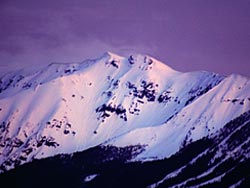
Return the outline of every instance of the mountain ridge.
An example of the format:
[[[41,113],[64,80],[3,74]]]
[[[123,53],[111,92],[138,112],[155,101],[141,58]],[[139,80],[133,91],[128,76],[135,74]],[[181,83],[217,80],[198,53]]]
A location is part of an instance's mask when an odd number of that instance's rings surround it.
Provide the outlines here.
[[[133,160],[152,160],[166,158],[178,151],[181,147],[215,133],[231,120],[246,112],[250,107],[250,98],[249,91],[250,83],[249,78],[233,74],[227,77],[208,72],[194,72],[182,73],[174,70],[168,66],[147,55],[132,55],[126,58],[109,52],[95,60],[86,60],[81,63],[63,64],[54,63],[42,70],[28,76],[18,75],[1,78],[0,87],[0,154],[0,164],[3,170],[7,170],[36,159],[44,158],[64,153],[71,153],[84,150],[101,144],[105,146],[116,146],[145,145],[147,149],[137,156]],[[164,144],[170,146],[166,151]],[[216,113],[224,112],[219,117]],[[202,113],[197,111],[202,109]],[[19,160],[19,164],[14,163]]]

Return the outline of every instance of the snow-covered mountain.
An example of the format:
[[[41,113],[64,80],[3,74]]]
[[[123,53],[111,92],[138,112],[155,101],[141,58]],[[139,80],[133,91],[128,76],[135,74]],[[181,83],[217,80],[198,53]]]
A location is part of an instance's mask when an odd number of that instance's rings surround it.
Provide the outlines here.
[[[28,162],[61,154],[69,154],[85,151],[94,147],[109,148],[128,148],[133,155],[129,157],[127,161],[134,162],[144,161],[146,163],[153,161],[169,159],[185,151],[185,149],[204,139],[213,140],[217,148],[210,160],[211,164],[222,156],[229,158],[250,159],[250,129],[249,125],[250,101],[250,79],[234,74],[227,77],[208,72],[194,72],[184,73],[176,71],[155,59],[146,55],[132,55],[126,58],[110,53],[106,53],[97,60],[88,60],[81,63],[64,64],[53,63],[44,69],[33,74],[26,75],[15,73],[8,74],[1,78],[0,83],[0,169],[2,173]],[[167,175],[158,182],[147,184],[152,187],[158,186],[168,179],[178,175],[185,166]],[[234,139],[234,143],[228,142],[230,135],[240,130],[244,130],[244,134],[240,136],[243,140]],[[210,151],[209,147],[190,160],[190,164],[194,163],[200,157],[207,155]],[[86,177],[86,182],[96,179],[96,175]],[[237,126],[232,128],[232,121],[240,121]],[[187,181],[183,181],[179,186],[184,186]],[[232,150],[228,149],[229,145],[234,146]],[[217,163],[209,169],[216,168]],[[117,153],[113,155],[109,158],[114,158]],[[226,157],[223,155],[225,149]],[[209,172],[204,170],[204,174]]]

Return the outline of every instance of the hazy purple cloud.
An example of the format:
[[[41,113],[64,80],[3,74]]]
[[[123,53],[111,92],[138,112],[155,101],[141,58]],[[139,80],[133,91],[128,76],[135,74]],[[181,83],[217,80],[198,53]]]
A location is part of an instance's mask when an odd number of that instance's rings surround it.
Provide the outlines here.
[[[187,1],[183,0],[154,0],[128,1],[111,0],[107,1],[83,0],[62,0],[58,1],[48,0],[39,1],[27,0],[1,0],[0,7],[0,75],[6,72],[23,68],[32,69],[42,67],[52,62],[78,62],[88,58],[100,57],[105,51],[111,51],[123,55],[127,55],[132,52],[149,54],[168,64],[177,70],[184,71],[206,70],[224,74],[237,73],[250,76],[250,0],[213,0],[209,1],[191,0]]]

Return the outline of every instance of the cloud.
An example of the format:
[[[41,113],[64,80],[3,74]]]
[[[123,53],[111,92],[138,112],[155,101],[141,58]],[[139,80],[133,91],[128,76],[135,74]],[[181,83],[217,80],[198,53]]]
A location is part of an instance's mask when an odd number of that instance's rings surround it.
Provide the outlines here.
[[[16,37],[18,38],[12,39],[21,44],[25,43],[25,47],[19,54],[19,50],[11,54],[9,50],[0,53],[1,64],[0,65],[0,75],[6,72],[12,71],[14,70],[25,69],[29,72],[34,71],[48,65],[52,62],[80,62],[86,59],[92,58],[91,59],[100,57],[104,52],[109,51],[122,55],[127,56],[132,53],[143,53],[148,54],[153,51],[154,51],[154,47],[147,46],[143,45],[134,45],[136,44],[129,45],[125,43],[121,45],[114,45],[110,43],[107,43],[102,40],[98,40],[97,38],[82,38],[80,39],[71,37],[71,40],[66,41],[61,45],[53,46],[45,45],[40,43],[36,40],[29,38],[24,37],[20,38]]]
[[[141,34],[143,25],[132,19],[126,19],[127,15],[116,17],[120,13],[119,10],[109,10],[109,5],[107,4],[103,7],[96,7],[91,4],[84,6],[62,6],[66,1],[56,8],[54,3],[49,6],[30,4],[26,6],[17,2],[2,7],[1,9],[3,16],[0,20],[0,24],[4,29],[0,31],[0,75],[6,72],[24,68],[30,70],[41,68],[52,62],[78,62],[88,58],[95,58],[101,56],[104,52],[109,51],[123,55],[127,55],[130,53],[152,53],[156,50],[156,46],[151,42],[145,40],[145,36]],[[126,7],[125,10],[130,11]]]
[[[204,70],[228,74],[234,72],[249,75],[250,70],[246,68],[249,64],[250,30],[250,18],[249,5],[243,2],[211,3],[197,3],[197,1],[191,1],[187,3],[179,3],[159,0],[155,1],[146,0],[142,1],[123,1],[118,3],[114,0],[106,1],[82,1],[74,0],[70,1],[64,0],[59,2],[46,0],[40,2],[28,0],[20,1],[13,0],[9,1],[1,1],[0,12],[0,75],[6,72],[23,68],[42,67],[51,62],[65,62],[80,61],[84,59],[98,57],[107,50],[122,55],[127,55],[131,53],[139,53],[148,54],[167,63],[174,68],[181,71]]]

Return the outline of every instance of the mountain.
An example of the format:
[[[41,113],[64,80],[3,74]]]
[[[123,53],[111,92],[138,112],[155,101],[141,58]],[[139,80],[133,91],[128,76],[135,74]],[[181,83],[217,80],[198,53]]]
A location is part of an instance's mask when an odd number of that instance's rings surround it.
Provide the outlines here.
[[[36,184],[42,178],[51,182],[51,187],[104,187],[169,187],[245,187],[249,185],[250,169],[250,79],[239,75],[233,74],[226,77],[205,71],[184,73],[176,71],[157,60],[146,55],[132,55],[126,58],[109,52],[97,59],[85,61],[81,63],[53,63],[41,71],[31,74],[9,73],[0,79],[0,180],[16,187],[22,185],[26,187],[49,186],[42,183]],[[14,177],[16,183],[10,183]]]

